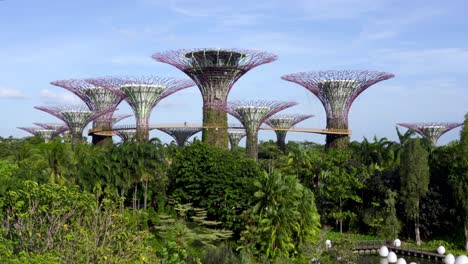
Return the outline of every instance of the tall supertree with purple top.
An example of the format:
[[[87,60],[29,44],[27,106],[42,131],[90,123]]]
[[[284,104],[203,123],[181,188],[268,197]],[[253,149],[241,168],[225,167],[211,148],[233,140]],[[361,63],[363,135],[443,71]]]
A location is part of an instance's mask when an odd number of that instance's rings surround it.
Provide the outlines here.
[[[269,126],[273,128],[276,134],[277,138],[277,144],[280,149],[284,152],[286,151],[286,145],[285,141],[288,130],[297,124],[309,118],[313,117],[313,115],[290,114],[280,114],[270,117],[264,122]]]
[[[239,143],[242,138],[246,136],[246,131],[245,129],[235,128],[229,128],[228,130],[228,134],[231,151],[238,147]]]
[[[228,132],[227,134],[228,121],[227,114],[219,109],[226,108],[228,95],[233,86],[238,79],[250,70],[260,65],[272,62],[276,60],[278,56],[261,51],[229,49],[223,49],[203,48],[201,49],[186,49],[156,53],[151,57],[157,61],[172,65],[187,74],[197,85],[203,97],[203,127],[202,141],[212,145],[228,148]]]
[[[63,106],[53,107],[39,106],[33,107],[39,110],[46,112],[62,120],[66,124],[71,135],[72,144],[76,145],[82,142],[84,128],[91,122],[97,118],[101,116],[115,111],[115,107],[110,108],[96,112],[88,109],[88,107],[79,105],[80,106]]]
[[[44,139],[46,143],[51,140],[55,137],[64,132],[67,129],[60,130],[50,129],[46,129],[42,127],[18,127],[16,128],[21,129],[30,133],[35,136],[39,136],[43,138]]]
[[[425,123],[398,123],[399,126],[403,126],[416,132],[422,136],[430,141],[433,146],[435,146],[439,138],[445,133],[459,126],[463,125],[463,123],[459,123],[433,122],[429,122]]]
[[[235,117],[242,123],[246,130],[246,150],[247,156],[253,159],[257,159],[258,153],[258,130],[262,123],[267,119],[280,111],[295,105],[298,103],[294,102],[281,102],[275,101],[253,100],[248,100],[246,101],[231,101],[223,110]]]
[[[372,85],[395,76],[391,73],[372,71],[357,71],[351,70],[335,71],[330,71],[303,72],[294,74],[282,75],[282,79],[296,83],[304,87],[318,97],[325,109],[327,120],[327,129],[336,130],[348,130],[348,114],[351,106],[355,99],[366,89]],[[327,134],[326,139],[326,147],[345,148],[349,142],[349,136],[346,134]]]
[[[157,129],[163,132],[164,132],[174,138],[176,142],[179,147],[183,147],[189,138],[202,130],[201,128],[183,127],[175,127],[173,128],[159,128]]]
[[[149,140],[149,118],[152,110],[161,100],[178,91],[196,85],[191,81],[172,78],[152,77],[143,77],[111,78],[89,79],[85,80],[88,82],[109,89],[118,95],[123,96],[134,112],[136,120],[136,140],[139,142],[145,142]]]
[[[69,90],[81,99],[88,106],[91,111],[99,112],[111,108],[116,108],[125,97],[120,94],[118,94],[106,89],[87,82],[83,79],[70,79],[68,80],[62,80],[51,82],[51,84]],[[102,133],[93,133],[95,131],[110,131],[112,127],[112,121],[113,111],[103,115],[93,121],[92,140],[93,144],[96,144],[106,139],[110,139],[113,137]]]

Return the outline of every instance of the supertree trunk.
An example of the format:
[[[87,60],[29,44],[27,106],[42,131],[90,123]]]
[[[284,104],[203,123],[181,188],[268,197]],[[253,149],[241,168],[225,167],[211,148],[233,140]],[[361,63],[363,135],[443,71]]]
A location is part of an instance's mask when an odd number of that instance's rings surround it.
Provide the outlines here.
[[[277,145],[282,152],[285,153],[286,153],[286,139],[287,131],[279,130],[275,130],[275,131],[277,138]]]
[[[149,122],[148,117],[142,116],[144,117],[138,116],[136,116],[136,120],[137,124],[136,129],[136,141],[140,143],[143,143],[148,141],[149,139]]]
[[[210,105],[205,105],[203,111],[203,124],[206,124],[208,126],[203,128],[202,133],[202,141],[207,143],[207,144],[221,147],[226,148],[228,147],[228,135],[227,128],[228,124],[227,119],[227,113],[222,110],[218,108],[214,108]]]
[[[334,148],[343,149],[348,147],[349,143],[349,137],[348,135],[336,134],[327,134],[326,137],[326,147],[329,148]],[[339,117],[331,117],[327,118],[327,129],[342,129],[347,130],[348,126],[345,118]]]
[[[257,129],[253,130],[252,129],[248,129],[246,132],[246,156],[250,158],[256,160],[258,159],[258,131]]]
[[[83,137],[82,133],[70,133],[71,137],[71,142],[73,146],[74,144],[74,146],[82,143],[83,141]]]

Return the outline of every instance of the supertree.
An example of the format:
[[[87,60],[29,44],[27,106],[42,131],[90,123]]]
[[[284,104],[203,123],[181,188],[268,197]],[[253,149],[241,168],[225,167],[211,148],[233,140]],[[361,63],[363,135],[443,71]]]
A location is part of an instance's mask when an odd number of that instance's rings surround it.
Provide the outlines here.
[[[429,140],[433,146],[435,146],[439,138],[445,133],[459,126],[463,125],[463,123],[456,123],[434,122],[429,122],[427,123],[398,123],[399,126],[402,126],[412,130],[418,133],[423,137]]]
[[[85,106],[78,105],[76,106],[59,106],[53,107],[39,106],[33,107],[39,110],[46,112],[62,120],[66,124],[71,135],[72,144],[78,144],[82,142],[83,132],[84,128],[92,121],[101,116],[115,111],[115,107],[110,108],[96,112],[90,110]]]
[[[64,123],[45,123],[35,122],[37,123],[32,123],[34,124],[45,129],[49,129],[53,130],[62,131],[58,134],[61,134],[65,132],[68,128],[66,124]]]
[[[265,122],[266,124],[274,129],[277,137],[277,144],[280,149],[284,152],[286,151],[286,146],[285,141],[288,130],[292,127],[306,119],[313,117],[313,115],[290,114],[278,114],[268,118]]]
[[[111,78],[87,79],[86,81],[98,86],[105,87],[118,95],[123,96],[134,112],[136,120],[136,140],[139,142],[144,142],[149,140],[149,119],[152,109],[164,98],[180,90],[194,86],[193,82],[189,80],[182,80],[173,78],[153,77],[143,77]]]
[[[276,60],[277,56],[266,52],[250,50],[224,49],[202,48],[200,49],[186,49],[156,53],[151,57],[157,61],[169,64],[179,69],[189,76],[197,85],[203,97],[203,127],[202,141],[209,144],[227,148],[228,144],[227,122],[228,122],[227,114],[219,109],[226,108],[228,95],[233,86],[238,79],[250,70],[260,65],[272,62]]]
[[[188,139],[189,138],[202,130],[201,128],[183,127],[175,127],[173,128],[159,128],[157,129],[163,132],[164,132],[174,138],[178,146],[183,147]]]
[[[115,130],[116,135],[120,137],[121,138],[123,142],[129,142],[135,140],[136,136],[136,129],[124,129],[120,130]]]
[[[249,100],[245,101],[230,101],[227,106],[222,109],[238,119],[242,123],[246,130],[246,150],[247,156],[253,159],[257,159],[258,153],[258,130],[261,124],[267,119],[278,112],[297,104],[294,102],[279,102],[275,101],[253,100]]]
[[[16,128],[21,129],[30,133],[35,136],[39,136],[43,138],[44,139],[46,143],[54,138],[64,131],[65,130],[59,131],[52,129],[47,129],[40,127],[18,127]]]
[[[350,107],[359,94],[372,85],[395,76],[391,73],[372,71],[361,71],[345,70],[343,71],[327,71],[305,72],[285,75],[280,78],[296,83],[304,87],[318,97],[325,109],[327,120],[327,129],[336,130],[333,132],[348,131],[348,115]],[[347,146],[349,142],[349,137],[347,132],[342,134],[327,134],[326,139],[326,147],[332,147],[342,148]]]
[[[246,137],[246,133],[245,129],[235,128],[229,128],[228,131],[229,143],[230,141],[231,150],[233,150],[238,147],[240,141],[245,135]]]
[[[99,112],[111,108],[116,108],[124,98],[123,94],[118,94],[99,86],[87,82],[83,79],[71,79],[67,80],[60,80],[52,82],[50,84],[69,90],[80,98],[92,111]],[[112,120],[113,112],[110,112],[99,117],[94,120],[91,132],[93,144],[96,144],[106,139],[111,139],[113,135],[107,135],[105,133],[93,133],[96,131],[110,131],[112,127]]]

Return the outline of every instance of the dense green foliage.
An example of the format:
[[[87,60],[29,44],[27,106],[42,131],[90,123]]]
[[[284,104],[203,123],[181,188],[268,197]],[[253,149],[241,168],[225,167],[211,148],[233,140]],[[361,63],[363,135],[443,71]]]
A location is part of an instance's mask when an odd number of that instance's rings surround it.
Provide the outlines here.
[[[455,159],[452,166],[452,172],[450,177],[450,181],[454,191],[454,195],[457,202],[461,218],[464,226],[465,244],[465,250],[468,251],[468,113],[465,117],[464,127],[461,133],[460,143],[457,147],[455,154]]]
[[[261,169],[251,160],[233,153],[227,150],[206,145],[200,142],[196,142],[191,146],[183,149],[178,153],[174,157],[171,168],[168,174],[170,181],[169,188],[173,198],[180,203],[191,203],[196,207],[206,208],[210,217],[217,219],[223,222],[225,227],[239,234],[244,227],[241,217],[241,213],[249,207],[249,199],[254,193],[251,182],[262,174]]]
[[[446,244],[452,250],[462,250],[466,242],[467,232],[467,148],[468,134],[466,125],[460,141],[437,147],[415,141],[411,132],[403,134],[397,131],[400,142],[392,142],[385,138],[352,142],[347,150],[325,150],[324,146],[308,142],[289,142],[284,153],[272,142],[260,142],[258,161],[246,158],[241,148],[231,151],[205,145],[197,141],[183,148],[163,144],[156,138],[147,143],[101,144],[97,146],[82,144],[74,147],[57,139],[46,144],[38,137],[20,139],[0,137],[0,262],[21,263],[310,263],[311,259],[317,259],[324,263],[352,262],[355,256],[351,252],[354,241],[364,238],[346,236],[346,232],[371,235],[373,239],[412,239],[415,234],[414,223],[418,221],[423,246]],[[324,239],[332,239],[333,249],[325,249]],[[409,210],[415,203],[418,210]],[[439,242],[424,243],[425,239]],[[418,166],[425,160],[425,167]]]
[[[429,190],[429,182],[430,180],[429,175],[428,152],[422,147],[419,139],[415,139],[407,142],[403,147],[400,170],[401,184],[401,193],[404,203],[404,207],[406,215],[409,219],[414,221],[415,229],[416,241],[419,246],[421,244],[419,227],[420,209],[420,202],[427,194]]]

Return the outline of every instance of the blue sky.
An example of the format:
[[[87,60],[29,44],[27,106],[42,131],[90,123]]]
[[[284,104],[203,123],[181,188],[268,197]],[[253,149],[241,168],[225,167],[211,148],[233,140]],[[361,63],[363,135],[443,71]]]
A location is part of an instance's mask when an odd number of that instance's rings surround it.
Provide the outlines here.
[[[26,132],[16,129],[17,126],[30,126],[34,122],[57,122],[54,117],[32,108],[37,105],[72,104],[79,102],[70,92],[48,84],[55,80],[116,75],[154,75],[187,78],[184,74],[172,66],[154,61],[150,57],[154,52],[182,48],[202,47],[259,49],[278,54],[279,60],[252,70],[239,80],[230,93],[229,99],[264,99],[297,101],[299,105],[284,111],[288,113],[314,114],[315,117],[301,123],[298,127],[325,128],[325,114],[322,106],[313,94],[300,86],[279,79],[284,74],[310,70],[351,69],[377,70],[394,73],[396,77],[372,86],[358,97],[350,111],[349,120],[353,141],[376,136],[397,140],[395,128],[397,122],[461,121],[468,110],[468,20],[466,16],[468,1],[346,0],[163,0],[84,0],[74,1],[52,0],[0,0],[0,125],[0,136],[28,136]],[[201,123],[202,100],[197,88],[189,88],[165,99],[152,112],[151,123]],[[324,136],[304,133],[288,133],[288,139],[314,141],[324,144]],[[455,129],[438,140],[440,145],[459,138],[459,129]],[[259,132],[260,140],[276,139],[272,131]],[[132,113],[125,102],[119,106],[119,113]],[[170,138],[155,130],[150,136],[157,136],[168,142]],[[127,119],[120,124],[132,123],[133,119]]]

